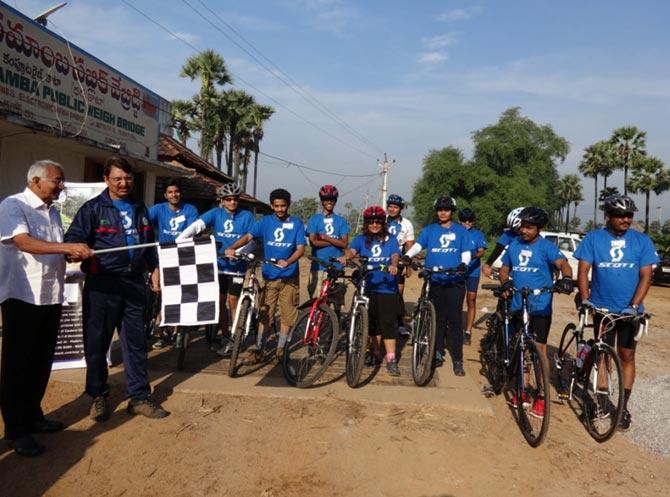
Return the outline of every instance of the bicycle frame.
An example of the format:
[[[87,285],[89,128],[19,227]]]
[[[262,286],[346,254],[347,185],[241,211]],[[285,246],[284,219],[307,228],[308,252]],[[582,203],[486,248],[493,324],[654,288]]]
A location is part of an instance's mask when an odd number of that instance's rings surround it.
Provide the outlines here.
[[[249,300],[251,309],[254,311],[247,315],[247,321],[244,325],[244,338],[247,337],[251,328],[251,318],[258,318],[259,306],[258,300],[260,293],[260,284],[256,275],[256,269],[262,263],[255,261],[251,261],[247,269],[245,277],[245,284],[239,298],[235,314],[231,328],[231,340],[234,339],[238,326],[243,300]]]
[[[319,296],[314,298],[312,302],[303,340],[304,345],[310,344],[316,346],[318,341],[320,329],[324,317],[324,313],[319,313],[318,317],[319,321],[313,326],[311,325],[320,305],[328,305],[328,297],[336,280],[339,278],[338,271],[332,264],[326,264],[327,268],[327,278],[323,280]],[[312,257],[309,257],[318,262],[324,262]]]

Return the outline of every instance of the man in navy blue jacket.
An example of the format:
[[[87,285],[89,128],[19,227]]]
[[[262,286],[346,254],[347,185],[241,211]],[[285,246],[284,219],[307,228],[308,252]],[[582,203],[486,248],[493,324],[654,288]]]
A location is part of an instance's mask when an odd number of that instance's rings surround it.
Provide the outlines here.
[[[146,301],[145,273],[151,272],[152,290],[159,291],[159,277],[156,250],[152,247],[131,249],[101,254],[82,263],[82,269],[86,274],[83,296],[84,342],[87,367],[86,392],[93,398],[90,417],[96,421],[106,421],[110,415],[106,401],[109,390],[106,356],[115,327],[119,331],[129,399],[127,411],[131,415],[140,414],[152,418],[162,418],[170,414],[151,399],[147,370],[147,344],[143,329]],[[133,175],[131,165],[121,157],[110,157],[104,165],[104,180],[108,188],[81,206],[65,236],[67,242],[83,242],[95,250],[137,245],[154,242],[154,232],[149,222],[146,207],[132,199]]]

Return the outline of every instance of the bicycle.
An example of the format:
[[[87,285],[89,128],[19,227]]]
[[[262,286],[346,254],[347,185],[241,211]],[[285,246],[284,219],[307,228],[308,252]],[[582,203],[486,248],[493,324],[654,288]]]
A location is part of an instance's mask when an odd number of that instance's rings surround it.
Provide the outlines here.
[[[424,279],[420,295],[412,313],[413,332],[411,337],[412,345],[412,375],[416,386],[424,386],[431,380],[434,370],[433,361],[436,343],[436,312],[433,304],[430,299],[431,276],[435,274],[455,275],[460,273],[454,268],[446,268],[436,267],[428,268],[416,261],[412,261],[411,268],[418,271],[418,277]]]
[[[302,388],[309,387],[321,377],[333,360],[337,348],[340,330],[338,317],[331,305],[331,300],[340,290],[336,281],[344,276],[344,272],[334,257],[326,261],[310,256],[308,258],[326,268],[326,277],[323,282],[319,295],[313,298],[310,306],[302,311],[289,331],[283,354],[282,367],[285,378],[292,385]]]
[[[615,314],[604,308],[592,308],[593,312],[602,315],[596,339],[584,340],[584,329],[594,328],[593,322],[589,323],[589,308],[582,305],[578,296],[576,300],[579,319],[579,324],[569,323],[563,331],[554,362],[558,373],[559,398],[570,402],[579,397],[582,409],[582,420],[588,432],[593,439],[601,443],[607,441],[614,435],[623,413],[624,391],[623,387],[621,363],[615,349],[604,341],[605,336],[613,329],[616,322],[630,320],[638,321],[637,341],[646,331],[650,314],[636,316]]]
[[[528,299],[530,295],[555,292],[551,287],[537,289],[505,287],[494,284],[484,284],[481,289],[490,290],[499,299],[497,311],[487,322],[488,330],[481,343],[481,356],[484,372],[491,385],[490,395],[500,394],[506,386],[513,394],[511,405],[516,408],[518,425],[526,441],[533,447],[539,446],[544,440],[548,431],[550,416],[550,397],[549,368],[545,357],[539,350],[529,325]],[[512,293],[520,293],[522,300],[522,328],[518,331],[512,334],[509,306],[509,301]],[[535,409],[539,411],[542,406],[544,410],[544,415],[538,414]]]

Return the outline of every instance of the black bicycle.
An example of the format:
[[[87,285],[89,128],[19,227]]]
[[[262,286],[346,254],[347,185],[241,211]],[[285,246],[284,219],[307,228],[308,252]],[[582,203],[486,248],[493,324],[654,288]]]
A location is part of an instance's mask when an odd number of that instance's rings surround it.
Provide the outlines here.
[[[489,395],[499,394],[504,390],[511,392],[510,404],[516,411],[518,424],[525,439],[533,447],[537,447],[544,441],[549,427],[551,399],[550,394],[549,369],[545,356],[539,350],[529,323],[528,296],[554,292],[553,288],[532,289],[507,287],[493,284],[483,284],[483,289],[492,291],[499,300],[497,310],[487,321],[487,332],[481,342],[481,359],[483,371],[491,386],[488,391]],[[514,332],[509,311],[509,301],[514,293],[520,293],[522,300],[522,328]]]
[[[624,392],[620,359],[614,349],[604,341],[605,337],[614,327],[617,322],[629,320],[633,320],[638,330],[636,341],[646,332],[650,314],[636,316],[615,314],[603,308],[590,308],[582,305],[578,297],[576,301],[578,311],[579,321],[577,325],[570,323],[564,329],[555,358],[555,364],[558,375],[559,398],[570,402],[577,400],[581,406],[581,418],[588,432],[595,441],[606,442],[614,435],[623,413]],[[584,329],[594,328],[589,311],[601,316],[599,328],[595,339],[584,340]]]
[[[412,314],[413,329],[412,336],[412,375],[416,386],[424,386],[431,380],[434,370],[434,356],[436,343],[436,312],[433,304],[430,299],[431,275],[440,274],[450,275],[459,274],[456,268],[427,267],[414,260],[411,264],[412,269],[417,270],[419,278],[424,279],[421,292]]]

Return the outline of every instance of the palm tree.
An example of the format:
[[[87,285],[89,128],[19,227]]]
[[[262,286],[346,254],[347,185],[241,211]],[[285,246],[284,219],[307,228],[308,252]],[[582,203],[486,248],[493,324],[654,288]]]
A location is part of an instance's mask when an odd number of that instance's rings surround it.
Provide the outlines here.
[[[670,189],[670,171],[664,169],[664,165],[662,161],[655,157],[640,157],[631,165],[631,177],[629,181],[629,186],[631,193],[645,193],[645,226],[644,230],[647,234],[649,227],[649,215],[650,193],[653,191],[657,196]]]
[[[195,113],[195,107],[193,101],[179,100],[173,100],[171,104],[171,108],[173,127],[176,131],[178,140],[185,146],[188,139],[191,135],[191,131],[195,131],[197,127],[193,121],[193,117]]]
[[[624,195],[627,195],[628,181],[628,170],[631,165],[637,161],[639,157],[646,155],[646,132],[638,130],[635,126],[625,126],[614,130],[610,142],[614,145],[619,161],[619,169],[624,169]]]
[[[212,118],[216,104],[218,92],[215,85],[222,86],[232,83],[232,78],[226,67],[224,58],[213,50],[208,49],[187,59],[182,67],[181,76],[190,78],[192,80],[199,79],[201,83],[200,91],[194,98],[197,111],[198,128],[201,134],[200,145],[200,153],[203,158],[208,159],[214,146],[214,137],[217,133],[216,126],[217,120]]]
[[[559,180],[558,191],[559,197],[565,207],[565,232],[569,232],[570,216],[570,204],[575,203],[580,203],[583,199],[581,182],[579,176],[572,174],[568,174]]]
[[[604,177],[604,185],[607,189],[607,179],[612,173],[615,167],[614,149],[610,142],[602,140],[586,148],[582,161],[579,166],[579,171],[586,176],[594,179],[594,202],[593,223],[596,224],[598,203],[598,175]]]
[[[250,116],[253,125],[252,132],[254,159],[253,182],[253,196],[256,197],[257,187],[257,173],[258,167],[259,145],[264,136],[263,124],[276,112],[272,106],[255,104],[251,111]]]
[[[224,97],[227,113],[228,120],[227,127],[229,138],[228,154],[226,162],[227,163],[228,175],[232,176],[237,182],[239,175],[239,171],[241,158],[239,152],[241,148],[238,135],[245,129],[239,125],[249,113],[251,108],[255,103],[254,97],[243,90],[229,90]]]

